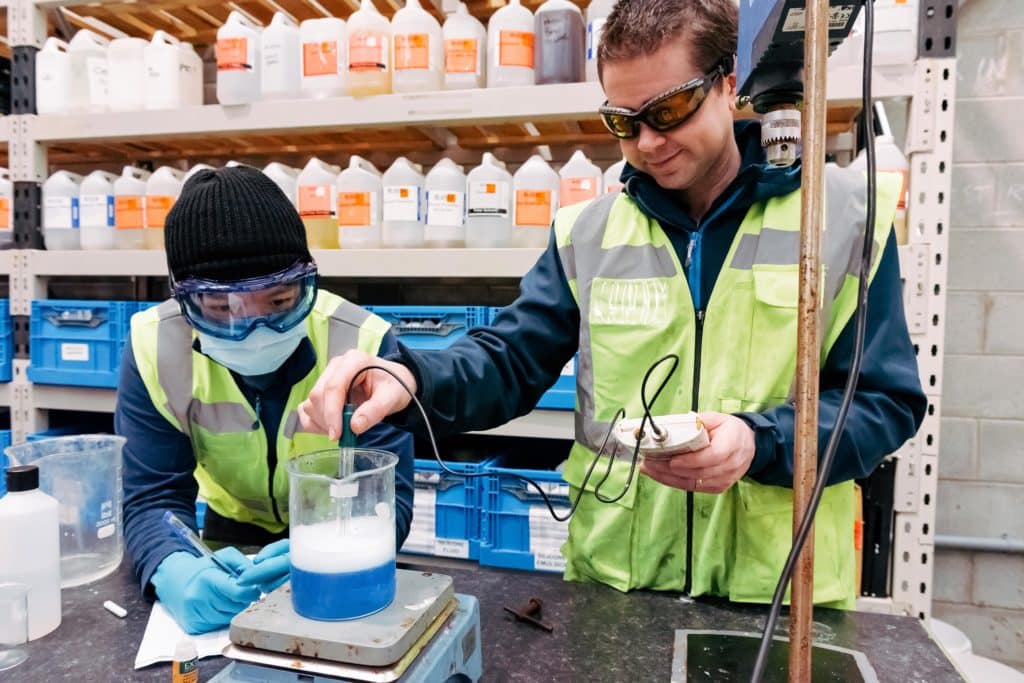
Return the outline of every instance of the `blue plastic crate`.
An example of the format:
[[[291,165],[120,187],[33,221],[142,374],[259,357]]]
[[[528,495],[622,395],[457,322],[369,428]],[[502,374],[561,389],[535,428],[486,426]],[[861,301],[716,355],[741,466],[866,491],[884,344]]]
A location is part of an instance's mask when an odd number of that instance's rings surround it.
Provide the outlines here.
[[[6,494],[6,481],[5,470],[8,465],[8,460],[4,451],[12,442],[12,434],[10,430],[0,430],[0,498]]]
[[[549,497],[560,516],[569,510],[569,487],[559,472],[544,470],[523,470],[492,467],[487,470],[489,474],[482,518],[482,537],[479,560],[482,565],[527,570],[562,572],[566,565],[559,549],[568,536],[568,522],[559,522],[553,519],[541,496],[534,488],[512,475],[526,476],[538,483]]]
[[[69,425],[67,426],[57,427],[26,435],[26,442],[33,442],[47,439],[80,434],[93,433],[87,427],[75,425]]]
[[[27,376],[32,383],[113,388],[117,386],[121,353],[129,334],[131,317],[138,309],[138,302],[111,301],[43,300],[33,302],[30,326],[30,364]]]
[[[478,560],[481,538],[481,516],[488,477],[466,478],[443,472],[435,460],[416,459],[415,464],[415,510],[410,534],[402,548],[402,552]],[[481,473],[501,462],[499,458],[493,457],[478,463],[465,463],[445,462],[446,467],[456,472],[468,474]]]
[[[394,331],[406,346],[416,349],[443,349],[451,345],[473,327],[486,324],[488,320],[487,307],[469,306],[431,307],[423,306],[366,306],[366,308],[391,324]]]
[[[10,382],[13,375],[12,369],[13,351],[13,337],[12,322],[9,310],[9,299],[0,299],[0,383],[5,382]]]
[[[578,352],[564,367],[559,377],[552,386],[541,397],[536,407],[540,409],[575,410],[576,386],[576,377],[578,365]],[[488,323],[492,323],[501,308],[491,307],[488,311]]]

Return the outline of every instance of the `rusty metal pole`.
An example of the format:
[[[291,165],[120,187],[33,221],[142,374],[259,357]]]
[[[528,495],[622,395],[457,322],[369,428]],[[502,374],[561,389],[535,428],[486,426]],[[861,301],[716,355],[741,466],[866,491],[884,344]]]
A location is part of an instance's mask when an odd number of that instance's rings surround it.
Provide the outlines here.
[[[820,287],[820,239],[824,216],[826,125],[826,75],[829,11],[829,0],[807,0],[804,57],[804,111],[802,133],[801,236],[800,240],[797,366],[795,390],[796,406],[796,424],[793,485],[794,499],[793,529],[795,534],[809,503],[817,474],[820,335],[819,325]],[[811,683],[814,533],[812,529],[796,565],[792,581],[789,665],[789,683]]]

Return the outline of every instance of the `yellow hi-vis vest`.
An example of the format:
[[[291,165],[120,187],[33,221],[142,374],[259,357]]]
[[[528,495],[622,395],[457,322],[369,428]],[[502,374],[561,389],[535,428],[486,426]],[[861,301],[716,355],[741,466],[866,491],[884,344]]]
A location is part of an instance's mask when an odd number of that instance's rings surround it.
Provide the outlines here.
[[[131,343],[141,377],[157,410],[177,429],[190,437],[197,463],[194,473],[201,495],[212,509],[225,518],[255,524],[275,533],[286,528],[288,517],[288,479],[284,462],[301,454],[338,446],[324,436],[301,432],[297,408],[308,396],[330,359],[354,348],[376,355],[389,326],[384,320],[331,293],[321,290],[305,325],[317,358],[314,368],[291,389],[277,436],[277,465],[269,472],[267,436],[253,407],[248,403],[228,369],[193,349],[195,333],[182,316],[177,301],[171,300],[133,316],[131,323]]]
[[[581,313],[575,440],[564,475],[576,495],[619,407],[631,418],[642,416],[641,383],[647,368],[668,353],[679,355],[679,367],[652,410],[655,416],[691,411],[759,412],[788,401],[796,368],[800,191],[751,206],[736,235],[700,321],[685,276],[668,236],[658,222],[644,214],[624,192],[560,211],[555,220],[556,239],[565,272]],[[690,595],[721,595],[735,601],[769,602],[792,541],[792,490],[743,478],[722,495],[686,493],[638,475],[627,495],[614,504],[601,503],[592,493],[606,471],[606,456],[589,480],[562,550],[567,559],[566,579],[601,582],[619,589],[685,590],[690,553]],[[865,175],[829,165],[827,175],[826,227],[823,234],[822,361],[854,313],[865,218]],[[854,483],[846,482],[826,488],[815,525],[815,601],[849,607],[855,598]],[[874,257],[868,278],[873,278],[895,213],[899,178],[879,174],[877,221],[872,230]],[[599,491],[604,498],[617,496],[628,479],[630,453],[615,451],[611,475]],[[692,547],[687,547],[687,496],[692,496]],[[663,374],[653,378],[652,392]]]

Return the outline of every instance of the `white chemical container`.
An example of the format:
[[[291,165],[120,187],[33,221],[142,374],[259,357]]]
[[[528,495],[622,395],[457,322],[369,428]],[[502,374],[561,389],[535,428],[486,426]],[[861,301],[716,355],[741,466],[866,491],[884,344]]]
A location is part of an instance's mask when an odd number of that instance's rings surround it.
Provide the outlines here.
[[[340,173],[336,184],[337,200],[338,239],[342,249],[375,249],[381,247],[381,221],[383,188],[381,174],[370,162],[358,156],[352,156],[348,167]]]
[[[178,169],[166,166],[157,169],[148,179],[146,186],[145,213],[145,223],[143,248],[154,250],[164,248],[164,229],[167,215],[180,195],[183,186],[185,173]]]
[[[523,86],[534,85],[534,49],[535,39],[533,15],[528,8],[523,7],[520,0],[512,0],[509,4],[496,11],[490,19],[488,24],[487,87]]]
[[[146,109],[146,50],[148,43],[144,39],[128,37],[115,39],[110,44],[108,50],[108,69],[109,73],[108,100],[109,109],[113,111],[140,111]]]
[[[114,182],[115,212],[115,247],[119,249],[143,249],[144,239],[146,186],[151,172],[131,166],[125,166],[120,177]]]
[[[444,47],[441,27],[433,16],[421,7],[419,0],[407,0],[405,7],[397,11],[392,19],[393,71],[392,89],[395,93],[433,91],[442,90],[444,81]]]
[[[96,113],[108,110],[108,82],[109,77],[107,51],[110,41],[106,38],[86,29],[80,29],[68,44],[71,67],[71,111]]]
[[[605,171],[603,181],[604,183],[605,193],[619,192],[625,187],[621,180],[621,176],[626,164],[626,160],[621,160],[611,166]]]
[[[255,102],[260,98],[260,58],[259,49],[261,38],[261,28],[237,10],[230,13],[226,22],[217,31],[216,53],[217,65],[217,83],[216,90],[219,103],[223,105],[237,105]]]
[[[61,170],[51,175],[42,185],[42,228],[45,246],[49,250],[72,250],[80,248],[79,230],[80,226],[80,209],[79,198],[82,179],[81,175]]]
[[[300,32],[298,26],[291,17],[283,12],[276,12],[269,25],[261,34],[260,57],[261,98],[266,99],[289,99],[298,97],[301,93],[300,81],[301,65],[301,49]]]
[[[445,59],[444,88],[448,90],[480,88],[486,87],[486,57],[487,33],[482,23],[470,14],[464,2],[459,2],[455,12],[449,15],[443,26],[442,35],[444,41]]]
[[[573,83],[585,81],[585,28],[582,13],[576,5],[568,0],[547,0],[537,11],[534,24],[535,36],[535,84]]]
[[[114,183],[117,179],[116,175],[105,171],[97,170],[86,176],[80,187],[80,245],[83,250],[106,250],[113,249],[115,244]]]
[[[14,242],[13,209],[13,184],[11,180],[10,171],[6,168],[0,168],[0,247],[7,248],[13,246]]]
[[[424,246],[424,179],[421,169],[403,157],[399,157],[383,175],[383,199],[382,246],[389,248],[419,248]]]
[[[586,77],[588,81],[598,81],[598,53],[601,36],[607,18],[618,0],[591,0],[586,11]]]
[[[509,246],[511,242],[512,204],[512,177],[503,164],[490,153],[484,153],[481,165],[473,169],[467,176],[467,195],[466,246],[470,248],[488,248]]]
[[[565,207],[596,198],[602,193],[603,173],[597,166],[590,162],[582,151],[576,151],[559,172],[561,180],[560,189],[560,207]]]
[[[278,162],[272,162],[262,169],[262,172],[270,178],[282,191],[286,195],[293,205],[297,207],[297,183],[299,172],[298,170]]]
[[[514,195],[514,215],[512,235],[512,247],[543,247],[547,245],[553,220],[557,209],[560,184],[560,177],[540,155],[534,155],[519,168],[513,177]]]
[[[216,170],[213,166],[203,163],[192,165],[185,174],[182,182],[183,186],[196,174],[203,170]]]
[[[36,85],[36,106],[38,114],[67,114],[71,108],[71,58],[68,52],[68,43],[53,37],[46,39],[42,49],[36,55],[35,71]]]
[[[463,168],[446,158],[439,161],[425,177],[426,203],[425,243],[427,247],[442,248],[459,248],[465,246],[466,223],[466,176]]]
[[[336,183],[341,168],[326,163],[314,157],[307,164],[297,178],[298,211],[306,229],[308,244],[311,249],[339,249],[338,238]]]
[[[319,98],[338,97],[346,94],[347,73],[346,56],[346,26],[344,20],[337,18],[321,18],[302,21],[300,25],[300,39],[302,47],[302,63],[301,90],[306,97]]]
[[[150,110],[163,109],[173,109],[202,105],[202,62],[190,43],[183,43],[174,37],[162,31],[156,31],[145,50],[146,74],[146,108]]]
[[[371,0],[362,0],[360,8],[350,16],[346,26],[348,46],[348,87],[350,96],[358,97],[391,93],[391,25],[387,18],[381,15]]]

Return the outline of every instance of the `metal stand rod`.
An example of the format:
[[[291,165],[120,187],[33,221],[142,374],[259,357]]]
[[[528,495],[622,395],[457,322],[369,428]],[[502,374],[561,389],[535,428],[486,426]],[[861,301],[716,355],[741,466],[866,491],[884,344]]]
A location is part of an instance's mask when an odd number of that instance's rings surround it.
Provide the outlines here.
[[[794,494],[793,528],[795,533],[809,504],[817,473],[820,334],[819,325],[820,297],[820,238],[824,212],[826,125],[826,73],[829,9],[828,0],[807,0],[804,57],[804,111],[802,133],[801,236],[800,241],[797,365],[796,376],[796,423],[793,490]],[[789,683],[811,683],[811,667],[813,604],[813,528],[797,561],[792,582],[789,663]]]

